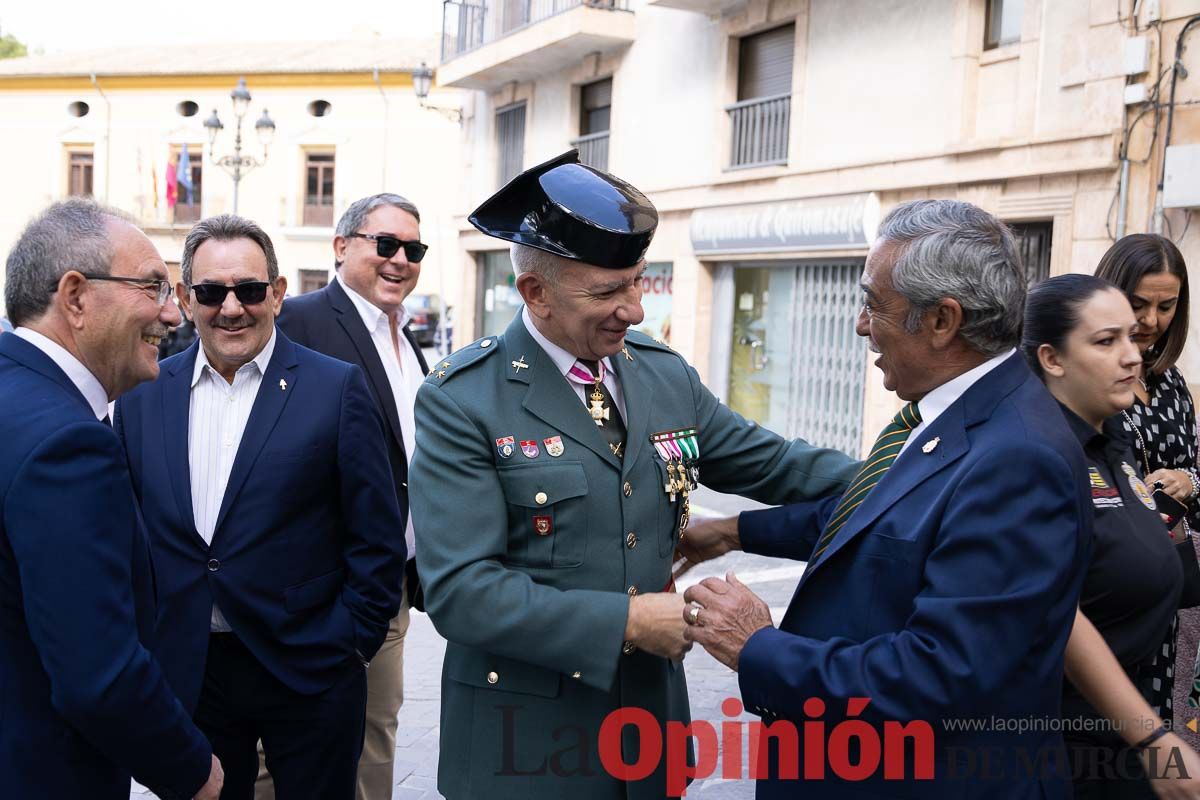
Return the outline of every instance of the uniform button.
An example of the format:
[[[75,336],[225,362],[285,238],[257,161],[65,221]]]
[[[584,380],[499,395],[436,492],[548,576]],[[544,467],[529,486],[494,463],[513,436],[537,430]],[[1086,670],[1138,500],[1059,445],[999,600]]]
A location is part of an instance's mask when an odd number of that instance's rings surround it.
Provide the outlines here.
[[[581,672],[577,671],[572,674],[572,678],[577,680],[581,679]]]
[[[630,497],[632,493],[633,488],[630,482],[626,481],[623,485],[623,492],[625,497]]]
[[[492,342],[490,339],[485,339],[480,342],[480,348],[487,348],[491,346]]]
[[[489,684],[495,684],[499,682],[499,677],[496,672],[492,671],[487,674],[487,680]]]
[[[629,655],[633,653],[636,649],[636,645],[630,641],[626,641],[623,645],[622,651],[624,655]]]
[[[639,591],[637,585],[630,585],[627,590],[627,594],[631,597],[636,596]]]
[[[535,503],[539,505],[543,505],[547,502],[548,498],[547,494],[544,492],[538,492],[534,498]]]
[[[626,537],[626,545],[628,549],[634,549],[638,542],[638,538],[635,532],[629,532]]]
[[[217,572],[220,568],[220,563],[216,558],[210,559],[207,563],[207,567],[210,572]]]

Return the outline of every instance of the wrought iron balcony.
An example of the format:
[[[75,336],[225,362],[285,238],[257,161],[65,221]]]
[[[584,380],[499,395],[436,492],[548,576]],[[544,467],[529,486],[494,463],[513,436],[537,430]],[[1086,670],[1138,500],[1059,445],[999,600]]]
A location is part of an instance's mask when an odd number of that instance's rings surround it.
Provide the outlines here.
[[[443,63],[534,24],[580,7],[584,7],[609,11],[628,11],[628,0],[476,0],[470,3],[458,0],[443,0],[443,33],[441,57]]]
[[[730,168],[746,168],[787,163],[790,128],[790,93],[768,97],[756,98],[738,102],[726,107],[731,121],[731,151]]]

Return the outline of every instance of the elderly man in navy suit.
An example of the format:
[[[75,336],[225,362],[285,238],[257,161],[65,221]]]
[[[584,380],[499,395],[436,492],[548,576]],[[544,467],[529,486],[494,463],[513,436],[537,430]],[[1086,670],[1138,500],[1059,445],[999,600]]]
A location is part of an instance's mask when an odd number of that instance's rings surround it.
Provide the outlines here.
[[[1001,222],[966,202],[928,200],[900,205],[884,219],[861,280],[865,301],[855,330],[869,341],[886,386],[907,403],[882,433],[849,489],[840,497],[744,514],[734,520],[695,525],[680,547],[695,562],[737,549],[809,562],[781,625],[775,628],[767,606],[735,578],[708,578],[685,592],[688,636],[738,673],[742,697],[752,713],[797,725],[818,718],[828,732],[828,763],[809,764],[810,726],[805,725],[805,758],[798,757],[796,740],[772,739],[770,774],[758,785],[759,798],[996,798],[1070,798],[1069,772],[1049,768],[1062,753],[1062,738],[1049,723],[1058,720],[1064,654],[1091,545],[1091,519],[1084,456],[1048,392],[1013,349],[1019,341],[1026,281],[1011,233]],[[849,717],[858,717],[854,739],[864,741],[862,720],[881,732],[885,720],[908,725],[929,748],[885,752],[883,763],[869,743],[853,748],[831,733]],[[1020,730],[992,724],[995,718],[1042,721]],[[986,722],[982,725],[946,726],[955,719]]]
[[[116,416],[159,567],[161,657],[167,677],[210,740],[226,769],[226,796],[249,799],[258,770],[257,741],[261,742],[280,799],[352,800],[363,732],[367,667],[398,610],[405,557],[404,529],[386,453],[381,420],[359,368],[294,344],[274,327],[286,286],[268,236],[251,221],[227,214],[200,221],[186,238],[177,295],[199,333],[199,343],[164,362],[161,378],[120,400]]]
[[[180,316],[171,302],[166,266],[148,239],[118,213],[82,199],[55,204],[28,225],[7,258],[5,300],[16,332],[0,337],[0,544],[0,798],[128,800],[131,773],[165,798],[216,798],[221,788],[222,770],[209,745],[177,699],[149,649],[154,645],[155,588],[149,547],[118,438],[108,423],[108,402],[158,373],[156,344]]]

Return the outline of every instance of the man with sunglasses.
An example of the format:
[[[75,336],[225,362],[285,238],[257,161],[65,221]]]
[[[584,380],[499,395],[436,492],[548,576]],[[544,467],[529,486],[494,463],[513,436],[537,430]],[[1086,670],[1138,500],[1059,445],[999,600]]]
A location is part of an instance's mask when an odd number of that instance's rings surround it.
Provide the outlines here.
[[[183,250],[178,299],[198,330],[199,343],[163,362],[160,379],[121,399],[116,426],[124,441],[158,564],[160,658],[169,681],[225,765],[227,796],[250,797],[258,771],[257,744],[260,740],[280,799],[353,799],[366,704],[366,665],[378,649],[399,606],[405,547],[381,421],[360,368],[296,345],[274,326],[286,288],[269,236],[250,220],[226,214],[200,221],[188,235]]]
[[[398,715],[403,699],[403,648],[412,607],[424,610],[416,568],[413,526],[408,517],[408,462],[414,447],[413,406],[428,367],[408,324],[409,315],[403,304],[416,285],[427,246],[420,242],[419,213],[415,205],[400,195],[385,193],[362,198],[351,204],[339,220],[333,242],[336,278],[322,290],[286,300],[279,321],[279,329],[296,342],[362,368],[385,427],[385,440],[394,479],[394,494],[407,523],[396,534],[404,536],[408,553],[401,608],[390,624],[388,634],[369,670],[365,737],[358,772],[357,800],[391,800]],[[268,777],[261,771],[256,796],[261,800],[273,797]]]
[[[76,199],[52,205],[28,225],[7,256],[5,300],[16,331],[0,339],[0,539],[0,798],[128,800],[131,774],[165,798],[217,798],[221,788],[221,768],[208,742],[180,703],[154,657],[155,581],[148,542],[120,444],[108,421],[108,402],[158,373],[156,344],[180,316],[169,296],[166,266],[148,239],[124,217],[89,200]]]

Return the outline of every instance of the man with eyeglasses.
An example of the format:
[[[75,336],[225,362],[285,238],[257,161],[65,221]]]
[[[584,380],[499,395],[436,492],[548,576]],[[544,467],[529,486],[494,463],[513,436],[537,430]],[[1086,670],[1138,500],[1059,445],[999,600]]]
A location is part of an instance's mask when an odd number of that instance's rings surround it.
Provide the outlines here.
[[[0,798],[127,800],[131,774],[165,798],[217,798],[223,771],[209,744],[176,697],[154,656],[155,583],[149,546],[120,444],[108,421],[108,402],[159,373],[155,345],[181,317],[169,298],[166,266],[148,239],[119,213],[82,198],[54,204],[28,225],[7,256],[5,301],[16,331],[0,339],[0,543]]]
[[[419,212],[415,205],[400,195],[385,193],[362,198],[351,204],[339,220],[333,242],[336,276],[324,289],[286,300],[279,321],[280,330],[297,342],[330,356],[359,365],[365,372],[375,403],[385,422],[386,441],[398,504],[407,518],[408,496],[408,463],[414,448],[414,407],[416,394],[429,368],[408,325],[410,316],[403,303],[416,286],[427,246],[420,242]],[[393,769],[399,710],[403,701],[403,649],[412,607],[423,611],[411,518],[402,530],[408,553],[402,604],[369,671],[366,728],[358,775],[357,800],[391,800]],[[269,800],[272,796],[269,778],[260,770],[257,800]]]
[[[185,239],[177,297],[198,330],[199,343],[163,362],[161,378],[119,402],[116,427],[125,445],[158,565],[160,658],[168,679],[226,767],[226,796],[250,797],[258,771],[257,744],[260,740],[280,799],[352,800],[362,739],[366,698],[366,666],[378,649],[399,606],[405,547],[381,421],[360,368],[296,345],[274,326],[286,288],[269,236],[250,220],[227,214],[200,221]]]

